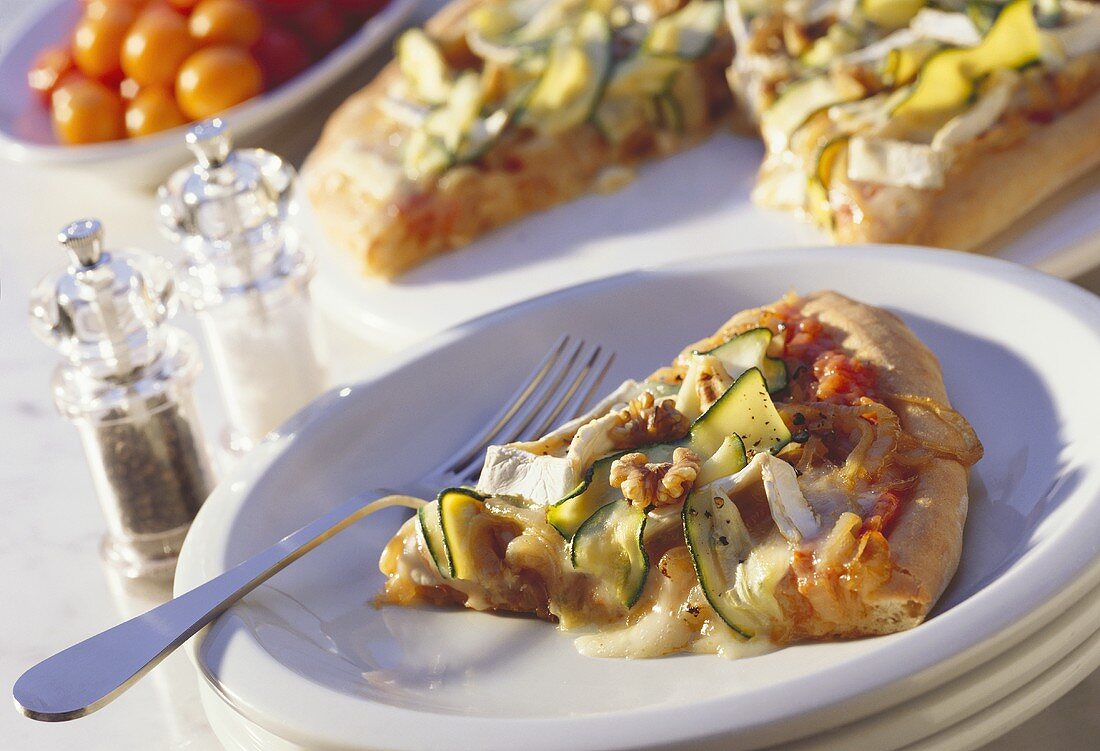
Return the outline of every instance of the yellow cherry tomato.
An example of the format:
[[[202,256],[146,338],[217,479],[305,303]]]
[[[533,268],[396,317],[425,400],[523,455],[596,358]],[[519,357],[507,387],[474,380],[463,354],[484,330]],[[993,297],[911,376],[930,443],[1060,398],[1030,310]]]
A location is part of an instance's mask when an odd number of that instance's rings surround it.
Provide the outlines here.
[[[141,89],[131,100],[125,111],[125,123],[127,134],[131,137],[144,136],[184,124],[186,119],[177,104],[175,97],[168,88],[155,86]]]
[[[55,89],[51,98],[51,112],[54,132],[59,141],[66,144],[85,144],[120,139],[125,136],[122,101],[118,94],[99,81],[75,76],[68,79]]]
[[[220,45],[200,49],[187,58],[180,70],[176,79],[175,91],[180,107],[186,116],[195,120],[209,117],[259,94],[262,89],[262,77],[259,65],[247,51],[235,46]]]
[[[121,63],[123,72],[143,86],[170,85],[183,62],[194,50],[196,46],[188,31],[186,19],[166,6],[153,5],[141,13],[126,36],[122,46]]]
[[[135,10],[127,4],[106,4],[96,3],[94,12],[85,13],[74,29],[72,41],[72,51],[74,60],[78,68],[89,76],[97,78],[107,78],[117,75],[120,70],[120,53],[123,41],[135,17]]]
[[[261,16],[256,7],[247,0],[201,0],[191,13],[188,23],[191,35],[203,44],[236,44],[249,48],[257,42],[261,34],[263,24]]]

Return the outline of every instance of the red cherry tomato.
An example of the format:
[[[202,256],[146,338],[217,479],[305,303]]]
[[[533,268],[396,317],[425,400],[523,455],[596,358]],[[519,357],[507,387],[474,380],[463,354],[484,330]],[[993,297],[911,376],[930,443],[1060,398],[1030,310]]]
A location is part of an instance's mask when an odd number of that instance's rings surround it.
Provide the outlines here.
[[[204,44],[237,44],[247,47],[256,43],[261,33],[263,23],[260,13],[254,5],[247,0],[202,0],[191,13],[188,22],[191,36]]]
[[[259,40],[252,50],[263,72],[265,89],[271,89],[289,80],[309,67],[311,61],[309,49],[300,37],[278,26],[268,26],[263,31]]]
[[[206,47],[194,53],[183,63],[176,78],[175,91],[180,108],[186,116],[195,120],[209,117],[259,94],[263,86],[262,73],[255,59],[246,51],[238,47],[225,45]]]
[[[197,45],[188,32],[187,20],[166,6],[154,4],[140,14],[123,42],[121,64],[125,74],[143,86],[158,85],[170,85],[175,78],[178,70]]]
[[[44,104],[48,103],[53,91],[65,78],[76,70],[72,54],[68,46],[64,45],[46,49],[37,56],[28,72],[28,85],[40,98]]]
[[[56,88],[51,97],[53,129],[59,141],[66,144],[85,144],[120,139],[125,136],[122,101],[119,95],[101,82],[78,75],[72,75]]]
[[[186,119],[180,110],[172,91],[166,88],[154,86],[142,89],[132,99],[125,109],[125,123],[127,132],[130,137],[144,136],[184,124]]]
[[[300,29],[317,57],[322,56],[336,47],[345,36],[347,25],[345,18],[335,11],[330,3],[322,1],[313,3],[307,8],[296,14],[291,22],[292,28]]]
[[[121,69],[120,54],[123,40],[135,18],[134,8],[127,4],[113,4],[93,3],[74,29],[72,41],[72,52],[76,64],[88,77],[107,78],[120,75]]]

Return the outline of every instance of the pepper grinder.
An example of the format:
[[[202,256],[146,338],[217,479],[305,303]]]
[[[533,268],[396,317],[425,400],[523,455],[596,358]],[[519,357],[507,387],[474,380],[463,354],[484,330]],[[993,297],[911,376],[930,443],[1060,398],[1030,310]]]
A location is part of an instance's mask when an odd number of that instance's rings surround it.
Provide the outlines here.
[[[185,302],[199,317],[223,396],[229,426],[223,442],[233,452],[244,452],[325,389],[326,376],[320,346],[317,316],[310,298],[309,284],[314,274],[313,260],[286,221],[294,206],[291,195],[296,175],[294,169],[277,155],[261,149],[233,149],[229,133],[220,118],[194,125],[185,138],[197,161],[175,172],[159,190],[161,227],[182,249],[186,264],[179,282]]]
[[[177,307],[172,269],[160,258],[141,252],[105,252],[101,224],[93,219],[70,223],[57,237],[69,255],[68,266],[44,278],[32,293],[30,313],[33,331],[66,359],[54,370],[52,392],[59,412],[77,427],[108,528],[100,549],[104,559],[130,577],[170,577],[188,527],[213,486],[213,473],[190,391],[201,366],[194,341],[184,332],[165,324]]]

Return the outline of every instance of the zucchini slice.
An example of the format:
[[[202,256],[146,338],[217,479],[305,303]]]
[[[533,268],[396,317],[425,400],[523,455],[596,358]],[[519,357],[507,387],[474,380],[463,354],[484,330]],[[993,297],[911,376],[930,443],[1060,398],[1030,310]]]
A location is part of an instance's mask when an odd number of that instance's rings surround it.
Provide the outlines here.
[[[730,435],[725,438],[722,444],[714,454],[702,464],[694,484],[700,487],[721,478],[735,474],[747,465],[747,457],[743,442],[738,435]]]
[[[522,114],[523,123],[547,134],[560,133],[585,121],[592,115],[603,91],[611,65],[611,32],[606,18],[597,12],[587,11],[581,17],[576,27],[563,29],[551,45],[547,65]]]
[[[835,220],[828,192],[840,158],[846,152],[849,136],[840,136],[826,142],[819,150],[815,169],[809,180],[807,191],[808,214],[822,227],[831,229]]]
[[[479,74],[467,70],[456,80],[446,103],[432,112],[425,121],[424,128],[428,133],[438,138],[449,153],[455,153],[470,133],[479,115],[482,104],[481,84]]]
[[[451,578],[469,579],[475,574],[475,566],[468,532],[470,523],[484,508],[484,499],[480,494],[467,488],[450,488],[442,491],[437,498],[440,526],[448,571]]]
[[[748,455],[766,452],[774,453],[790,442],[791,434],[776,409],[768,393],[766,381],[760,370],[754,367],[741,374],[733,384],[691,427],[689,444],[700,457],[710,457],[719,449],[727,436],[735,434],[741,438]]]
[[[445,577],[452,577],[451,567],[442,530],[440,515],[440,507],[438,501],[433,501],[420,507],[417,512],[417,527],[423,541],[439,573]]]
[[[619,600],[627,608],[632,607],[640,597],[649,571],[649,559],[642,542],[647,515],[624,498],[601,507],[586,520],[577,531],[570,543],[570,555],[573,566],[613,585]]]
[[[759,369],[754,367],[743,373],[709,409],[693,423],[687,437],[679,442],[638,447],[635,451],[645,453],[650,463],[670,461],[675,448],[686,445],[691,448],[708,466],[712,458],[718,457],[710,472],[726,466],[733,469],[717,476],[724,476],[738,471],[750,455],[767,451],[776,452],[790,441],[791,435],[768,394],[764,377]],[[580,485],[571,494],[547,508],[547,521],[569,540],[590,516],[603,506],[622,498],[621,492],[610,485],[611,464],[629,451],[624,451],[603,458],[595,462]],[[728,445],[727,438],[738,438],[740,451]]]
[[[654,97],[659,95],[668,88],[670,79],[680,71],[684,63],[676,58],[650,55],[639,53],[618,62],[614,65],[605,93],[607,98]]]
[[[922,66],[911,94],[899,103],[892,113],[894,117],[908,120],[919,126],[934,128],[946,121],[968,102],[974,91],[977,80],[998,68],[1020,68],[1038,59],[1041,54],[1041,37],[1031,9],[1030,0],[1012,0],[1000,13],[990,29],[979,45],[968,48],[953,48],[931,55]]]
[[[914,80],[927,60],[941,49],[939,43],[931,40],[919,40],[914,43],[906,46],[893,49],[888,52],[883,64],[883,78],[889,85],[897,87],[907,84]]]
[[[754,636],[754,630],[727,596],[734,587],[737,567],[748,557],[753,545],[749,534],[735,503],[724,494],[704,486],[693,491],[685,502],[682,513],[685,537],[703,593],[714,610],[733,631],[747,640]]]
[[[782,359],[767,356],[767,349],[774,335],[768,328],[757,328],[741,333],[724,343],[702,353],[715,356],[720,360],[728,375],[735,379],[750,368],[759,367],[767,381],[768,391],[774,393],[786,387],[788,379],[787,367]]]
[[[652,55],[670,56],[685,60],[692,60],[700,58],[707,54],[714,45],[723,16],[723,7],[720,0],[692,0],[675,12],[655,20],[643,44],[643,48]]]
[[[784,147],[793,133],[815,113],[827,107],[860,98],[863,93],[862,87],[850,82],[845,84],[839,83],[826,73],[797,81],[787,86],[773,103],[762,113],[761,126],[771,150]]]
[[[417,99],[428,104],[437,105],[447,101],[451,90],[451,83],[447,64],[438,46],[424,31],[414,28],[405,32],[398,40],[396,46],[396,55],[399,67]]]

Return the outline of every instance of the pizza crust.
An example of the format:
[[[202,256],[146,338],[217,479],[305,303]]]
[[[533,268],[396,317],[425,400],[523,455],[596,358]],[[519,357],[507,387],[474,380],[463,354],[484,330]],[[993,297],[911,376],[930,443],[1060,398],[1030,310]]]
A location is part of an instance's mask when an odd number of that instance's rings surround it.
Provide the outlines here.
[[[961,553],[963,529],[968,507],[968,467],[952,459],[934,458],[920,471],[915,489],[900,511],[887,537],[891,559],[891,579],[865,599],[863,615],[843,623],[824,622],[816,613],[790,637],[837,637],[890,633],[916,626],[924,619],[956,571]],[[958,433],[926,410],[885,395],[923,396],[945,406],[950,406],[938,359],[896,315],[879,308],[857,302],[828,290],[797,298],[795,305],[804,315],[817,317],[835,342],[848,354],[873,367],[886,404],[898,414],[903,430],[929,444],[958,445]],[[732,317],[714,336],[688,347],[685,352],[711,346],[757,323],[766,307],[744,311]],[[798,598],[791,581],[788,596]]]
[[[834,237],[840,243],[904,243],[975,251],[1055,193],[1078,178],[1100,168],[1100,92],[1048,124],[1034,127],[1025,138],[1005,148],[977,147],[949,171],[944,189],[928,191],[847,182],[838,188],[832,204],[837,217]]]
[[[355,165],[366,153],[400,168],[400,144],[405,131],[380,114],[378,104],[401,74],[396,60],[389,63],[372,82],[348,99],[331,116],[303,169],[303,181],[321,225],[332,241],[358,257],[367,273],[389,279],[446,250],[463,246],[494,228],[604,187],[605,169],[673,153],[699,141],[723,121],[733,102],[722,72],[732,52],[728,39],[716,45],[710,54],[692,64],[701,82],[703,106],[697,121],[678,133],[665,129],[633,134],[614,147],[588,122],[555,137],[527,134],[493,147],[478,162],[448,169],[438,179],[422,184],[403,183],[394,195],[371,195],[371,182],[387,182],[370,177],[370,171]],[[459,0],[444,7],[424,25],[427,33],[445,48],[464,49],[465,17],[486,0]],[[361,184],[355,178],[366,174]]]

